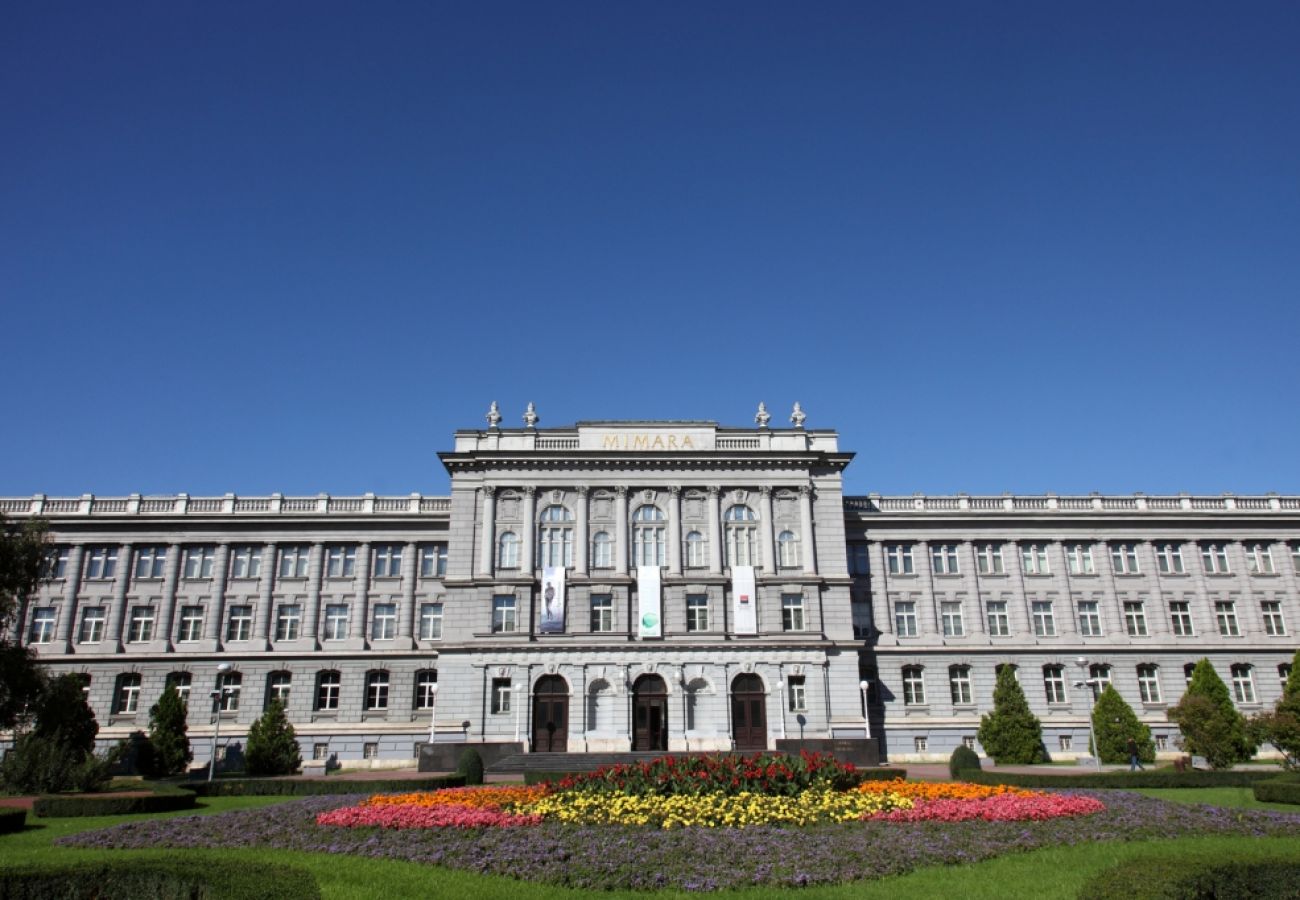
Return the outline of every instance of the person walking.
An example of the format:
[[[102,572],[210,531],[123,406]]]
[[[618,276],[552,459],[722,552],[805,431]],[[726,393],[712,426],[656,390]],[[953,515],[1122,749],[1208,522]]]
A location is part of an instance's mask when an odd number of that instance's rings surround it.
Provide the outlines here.
[[[1136,740],[1131,736],[1126,743],[1126,752],[1128,753],[1130,766],[1130,772],[1140,770],[1144,770],[1139,758],[1139,749]]]

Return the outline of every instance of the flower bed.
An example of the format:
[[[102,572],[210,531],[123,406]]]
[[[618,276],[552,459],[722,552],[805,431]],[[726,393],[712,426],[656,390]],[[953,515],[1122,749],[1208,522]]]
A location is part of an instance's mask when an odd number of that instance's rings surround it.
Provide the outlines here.
[[[730,794],[750,793],[771,796],[793,796],[809,790],[844,790],[856,784],[859,778],[853,764],[840,764],[831,754],[802,752],[797,758],[779,754],[757,754],[749,756],[706,756],[684,757],[667,756],[643,763],[603,767],[594,772],[566,776],[553,786],[559,791],[612,792],[636,795],[650,794],[667,795]]]
[[[403,805],[362,805],[333,810],[316,816],[317,825],[354,828],[363,827],[376,827],[392,829],[431,828],[488,828],[530,826],[539,824],[542,818],[537,815],[516,815],[495,809],[457,805],[443,805],[423,806],[407,804]]]
[[[920,801],[912,807],[881,811],[873,815],[874,819],[890,822],[957,822],[973,820],[995,821],[1041,821],[1063,817],[1093,815],[1106,809],[1101,801],[1093,797],[1063,794],[1042,794],[1027,796],[1006,794],[974,799],[944,799]]]

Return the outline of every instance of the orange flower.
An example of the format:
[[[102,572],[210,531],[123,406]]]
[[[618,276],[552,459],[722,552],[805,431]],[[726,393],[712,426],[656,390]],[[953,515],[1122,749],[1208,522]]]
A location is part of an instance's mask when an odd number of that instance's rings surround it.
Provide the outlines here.
[[[455,806],[483,809],[497,809],[527,807],[550,791],[547,785],[525,786],[506,785],[496,786],[452,788],[429,792],[418,792],[403,794],[377,794],[361,802],[362,806],[386,806],[395,805],[424,807]]]
[[[1005,795],[1010,796],[1029,797],[1038,796],[1039,792],[1004,785],[988,786],[957,782],[924,782],[896,779],[889,781],[865,781],[857,789],[864,793],[888,793],[900,795],[914,801],[949,800],[973,800]]]

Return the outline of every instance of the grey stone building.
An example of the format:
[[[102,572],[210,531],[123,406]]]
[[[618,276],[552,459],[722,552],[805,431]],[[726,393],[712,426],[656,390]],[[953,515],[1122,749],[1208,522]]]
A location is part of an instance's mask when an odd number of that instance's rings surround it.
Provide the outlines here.
[[[272,697],[284,698],[307,757],[408,765],[422,743],[570,751],[763,749],[782,739],[862,739],[868,729],[891,760],[945,758],[958,742],[972,743],[999,665],[1014,665],[1055,757],[1085,753],[1092,687],[1110,681],[1152,727],[1161,750],[1175,746],[1164,709],[1181,695],[1187,666],[1208,656],[1247,712],[1276,701],[1294,649],[1300,558],[1300,497],[843,497],[842,473],[851,460],[832,431],[807,429],[797,407],[790,428],[771,428],[764,409],[752,428],[726,428],[711,422],[591,422],[542,430],[530,406],[524,428],[502,428],[494,407],[486,430],[461,431],[441,458],[451,477],[450,497],[101,497],[0,499],[0,512],[51,521],[53,578],[25,607],[17,632],[55,670],[82,673],[106,741],[147,726],[149,708],[169,681],[188,694],[195,758],[203,760],[217,719],[223,746],[240,741]]]

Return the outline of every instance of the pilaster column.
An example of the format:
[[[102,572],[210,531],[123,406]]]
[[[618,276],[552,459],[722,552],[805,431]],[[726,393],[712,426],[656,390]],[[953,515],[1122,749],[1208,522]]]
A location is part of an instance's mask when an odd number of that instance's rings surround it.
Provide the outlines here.
[[[273,542],[264,545],[262,553],[263,563],[259,585],[259,598],[253,638],[265,650],[269,632],[272,613],[273,594],[276,571],[275,560],[276,546]],[[268,559],[271,564],[267,564]]]
[[[536,514],[536,486],[527,485],[522,488],[523,493],[522,533],[520,543],[520,555],[519,566],[521,574],[532,578],[535,566],[534,561],[537,541]]]
[[[723,539],[720,512],[720,500],[721,490],[717,485],[707,487],[708,522],[709,534],[708,539],[709,561],[709,574],[718,575],[722,573],[722,543]]]
[[[164,579],[162,595],[160,602],[158,637],[169,649],[173,643],[172,630],[176,602],[177,586],[181,563],[182,546],[178,543],[174,543],[169,546],[164,571]]]
[[[416,542],[407,542],[403,549],[402,568],[402,608],[399,615],[398,632],[399,638],[408,640],[413,636],[415,611],[417,563],[418,548]]]
[[[589,534],[589,522],[588,499],[589,490],[587,486],[579,486],[576,490],[576,534],[574,552],[574,574],[585,575],[588,570]]]
[[[308,590],[307,601],[303,623],[303,636],[314,643],[319,633],[321,596],[321,591],[324,568],[325,549],[323,543],[314,543],[310,551],[308,567]]]
[[[812,486],[805,485],[798,488],[799,497],[803,570],[806,574],[813,574],[817,573],[816,543],[813,528],[812,505]]]
[[[495,486],[485,485],[482,489],[482,514],[479,571],[480,576],[491,578],[494,573],[495,542],[495,524],[494,520],[495,504]]]
[[[616,507],[615,574],[625,576],[628,572],[628,494],[627,486],[619,486],[615,488],[615,501]]]
[[[763,571],[769,575],[776,575],[778,571],[776,555],[774,549],[774,532],[772,492],[770,487],[765,486],[760,489],[760,543],[763,562]]]
[[[918,619],[918,635],[925,638],[943,639],[938,603],[940,602],[936,594],[928,541],[919,541],[913,546],[915,571],[925,573],[922,583],[924,587],[920,601],[917,605],[916,612]]]
[[[358,545],[356,575],[354,581],[356,589],[356,615],[351,624],[351,637],[365,641],[367,636],[369,596],[371,569],[371,545],[367,542],[363,542]]]
[[[83,573],[84,547],[80,545],[74,545],[70,548],[65,581],[65,598],[56,634],[56,641],[63,645],[63,649],[66,653],[70,642],[78,607],[78,598]]]
[[[669,489],[668,534],[668,562],[670,575],[680,575],[682,571],[682,545],[680,499],[681,490],[679,486],[673,485]]]
[[[888,600],[887,571],[885,556],[882,544],[874,540],[868,543],[871,593],[872,624],[883,634],[894,634],[894,612]]]
[[[224,609],[224,602],[229,569],[229,544],[224,543],[217,545],[214,562],[214,576],[212,592],[204,628],[204,641],[214,642],[219,639],[219,631]]]
[[[133,562],[133,544],[125,543],[119,546],[118,557],[119,567],[115,578],[108,634],[108,639],[114,646],[114,650],[120,650],[126,609],[127,597]]]

